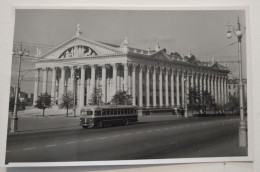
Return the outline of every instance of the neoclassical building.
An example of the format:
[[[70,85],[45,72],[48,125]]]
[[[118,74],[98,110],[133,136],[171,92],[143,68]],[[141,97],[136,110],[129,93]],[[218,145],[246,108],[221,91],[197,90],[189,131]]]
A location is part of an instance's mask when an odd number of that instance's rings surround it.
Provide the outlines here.
[[[190,87],[196,87],[201,90],[207,90],[212,93],[218,103],[225,103],[227,100],[227,76],[229,72],[225,67],[217,63],[211,64],[197,60],[195,56],[191,54],[187,56],[181,55],[178,53],[167,53],[166,49],[161,49],[158,41],[154,49],[147,48],[146,50],[129,47],[126,38],[121,45],[115,45],[97,41],[90,40],[83,37],[78,25],[76,35],[40,56],[40,59],[34,61],[36,70],[35,74],[34,103],[37,99],[39,94],[47,92],[51,95],[53,102],[56,102],[65,92],[70,91],[76,94],[77,107],[87,106],[94,87],[102,90],[102,98],[104,103],[109,102],[114,94],[120,90],[125,90],[133,97],[132,104],[142,108],[149,107],[173,107],[184,106],[185,102],[185,95]],[[48,87],[48,82],[51,82],[51,88]],[[39,85],[43,83],[41,91]]]

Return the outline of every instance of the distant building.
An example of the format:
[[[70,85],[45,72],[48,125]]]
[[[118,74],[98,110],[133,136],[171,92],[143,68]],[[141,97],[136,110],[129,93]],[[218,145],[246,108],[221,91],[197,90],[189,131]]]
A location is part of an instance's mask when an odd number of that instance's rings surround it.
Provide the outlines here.
[[[235,79],[228,79],[227,83],[228,91],[228,96],[239,96],[239,79],[237,78],[233,78]],[[245,100],[247,97],[247,80],[245,79],[242,80],[243,86],[243,94]]]

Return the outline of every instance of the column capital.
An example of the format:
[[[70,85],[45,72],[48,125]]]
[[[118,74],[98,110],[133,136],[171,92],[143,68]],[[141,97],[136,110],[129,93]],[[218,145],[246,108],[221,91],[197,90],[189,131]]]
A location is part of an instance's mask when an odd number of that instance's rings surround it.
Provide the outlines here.
[[[108,68],[108,65],[107,64],[105,64],[101,65],[102,69],[106,68],[104,69]]]
[[[97,68],[99,66],[95,64],[92,65],[88,65],[92,68]],[[84,65],[80,67],[85,67],[85,65]]]
[[[118,63],[114,63],[110,65],[114,68],[117,68],[119,64]]]

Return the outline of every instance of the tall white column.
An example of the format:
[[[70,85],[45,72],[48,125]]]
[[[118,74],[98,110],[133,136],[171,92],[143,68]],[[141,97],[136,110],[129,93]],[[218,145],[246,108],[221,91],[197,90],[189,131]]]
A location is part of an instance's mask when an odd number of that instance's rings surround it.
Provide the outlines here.
[[[103,65],[102,68],[102,101],[105,103],[107,103],[107,82],[106,84],[107,77],[106,79],[107,74],[107,70],[106,65]]]
[[[147,65],[146,76],[146,106],[149,107],[150,105],[150,69],[151,67]]]
[[[162,85],[162,73],[163,71],[161,67],[159,69],[159,99],[160,107],[164,106],[163,105],[163,100]]]
[[[174,106],[175,105],[174,98],[174,72],[172,69],[171,74],[171,105]]]
[[[48,79],[48,68],[45,68],[43,71],[43,84],[42,91],[43,93],[47,93]]]
[[[75,75],[75,67],[74,66],[70,66],[71,76],[70,85],[70,89],[72,92],[73,93],[74,93],[74,89]]]
[[[80,87],[80,98],[79,103],[80,107],[83,107],[84,105],[85,91],[85,71],[86,67],[85,66],[81,66],[81,72]]]
[[[215,98],[214,85],[214,75],[212,73],[211,78],[211,95]]]
[[[202,75],[201,73],[199,77],[200,85],[199,83],[200,87],[199,89],[202,93],[203,89],[203,84]]]
[[[218,97],[219,103],[222,103],[221,90],[221,81],[222,77],[220,75],[218,78]]]
[[[156,91],[157,93],[156,86],[156,71],[157,69],[154,65],[153,70],[153,105],[154,107],[157,106],[157,96]]]
[[[90,91],[92,95],[92,93],[93,91],[96,86],[96,65],[92,65],[91,68],[91,81],[90,85],[91,91]]]
[[[36,102],[38,98],[39,87],[39,83],[40,77],[39,78],[40,74],[40,69],[36,69],[35,72],[35,79],[34,88],[34,92],[33,105],[36,105]]]
[[[207,91],[211,93],[212,96],[211,87],[211,81],[210,83],[211,79],[211,75],[209,73],[207,76]]]
[[[224,103],[227,103],[228,98],[227,95],[228,97],[227,88],[227,77],[224,77],[224,85],[223,83],[224,87]]]
[[[112,98],[115,93],[116,95],[117,89],[117,64],[114,64],[112,65],[113,69],[113,89],[112,94],[113,92],[112,96]]]
[[[61,76],[59,86],[60,87],[59,90],[59,100],[61,98],[64,93],[65,87],[65,67],[61,67]]]
[[[166,67],[165,76],[165,103],[168,108],[169,104],[169,88],[168,90],[169,86],[168,79],[169,79],[168,74],[168,70]]]
[[[218,89],[217,91],[218,86],[217,81],[218,81],[218,77],[216,76],[215,75],[214,89],[215,97],[217,104],[218,102]]]
[[[191,72],[190,86],[192,88],[194,88],[194,77],[195,73]]]
[[[180,100],[179,87],[179,72],[177,69],[176,74],[176,96],[177,106],[180,106]]]
[[[132,105],[136,105],[136,66],[134,63],[132,66]]]
[[[144,66],[140,65],[139,72],[139,107],[142,107],[143,105],[143,67]]]
[[[124,88],[123,86],[124,90],[124,91],[128,91],[128,64],[126,63],[127,64],[123,64],[124,68]]]
[[[52,102],[56,101],[55,100],[56,92],[56,69],[54,66],[52,69],[52,77],[51,90],[51,94]]]
[[[182,71],[181,78],[181,84],[182,90],[181,88],[182,92],[182,106],[184,106],[185,102],[185,92],[184,79],[184,71]]]
[[[199,86],[198,81],[199,80],[198,77],[198,73],[195,73],[195,79],[194,77],[195,83],[194,87],[198,90],[199,90]]]
[[[207,74],[204,73],[203,78],[203,91],[206,91],[207,89],[207,82],[206,77],[207,79]]]

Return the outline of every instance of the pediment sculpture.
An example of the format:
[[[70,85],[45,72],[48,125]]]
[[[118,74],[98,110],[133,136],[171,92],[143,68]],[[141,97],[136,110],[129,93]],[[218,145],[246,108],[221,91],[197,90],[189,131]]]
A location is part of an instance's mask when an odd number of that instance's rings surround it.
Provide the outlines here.
[[[75,46],[70,48],[66,50],[61,54],[59,58],[75,58],[79,57],[88,56],[97,55],[97,54],[94,50],[89,47],[81,45],[77,45],[79,46]]]

